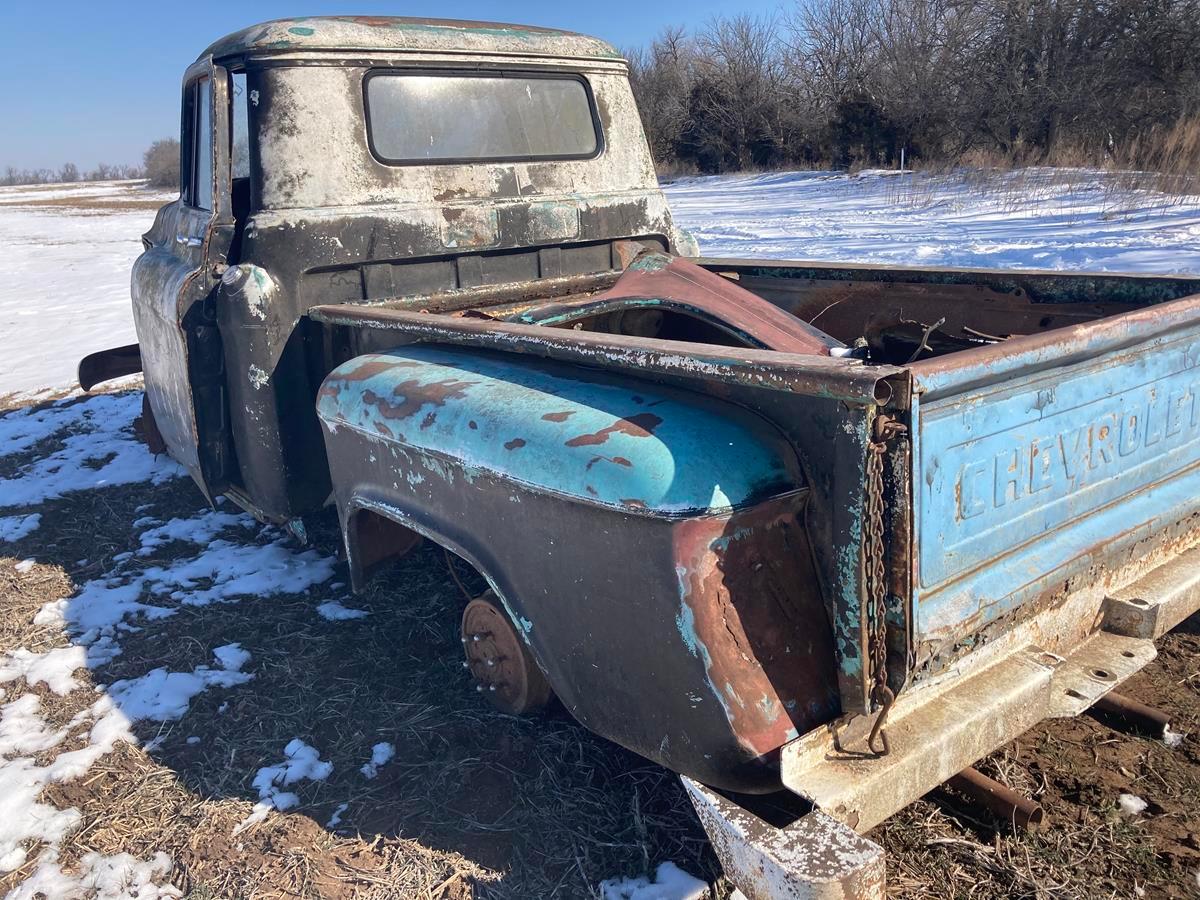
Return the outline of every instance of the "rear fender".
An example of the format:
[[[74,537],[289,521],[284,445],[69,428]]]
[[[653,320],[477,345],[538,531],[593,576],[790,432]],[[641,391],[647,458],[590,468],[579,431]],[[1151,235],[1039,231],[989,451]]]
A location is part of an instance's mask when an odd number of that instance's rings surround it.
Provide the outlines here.
[[[632,379],[616,379],[574,367],[458,349],[418,346],[355,358],[329,374],[318,399],[333,483],[356,587],[388,556],[387,541],[402,549],[419,533],[474,565],[493,588],[565,707],[591,730],[678,771],[731,790],[758,791],[778,789],[777,752],[781,745],[839,713],[832,635],[812,563],[804,516],[809,494],[790,445],[767,423],[733,404]]]

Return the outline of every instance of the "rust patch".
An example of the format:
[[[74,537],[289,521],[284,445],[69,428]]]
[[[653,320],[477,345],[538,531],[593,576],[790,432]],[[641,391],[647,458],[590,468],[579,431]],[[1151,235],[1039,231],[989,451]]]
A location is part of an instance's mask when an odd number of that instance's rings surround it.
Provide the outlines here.
[[[353,370],[339,376],[337,381],[352,382],[363,381],[397,368],[407,368],[417,366],[416,362],[399,360],[393,361],[370,360],[361,364]]]
[[[632,416],[620,418],[612,425],[593,433],[580,435],[565,442],[567,446],[591,446],[605,443],[612,434],[619,433],[634,437],[649,437],[653,435],[653,431],[662,421],[661,417],[650,413],[640,413]]]
[[[436,413],[431,410],[424,418],[420,426],[422,430],[430,428],[436,422]]]
[[[398,404],[369,390],[364,391],[362,397],[365,404],[375,406],[380,414],[389,419],[402,419],[413,415],[427,405],[442,406],[449,400],[460,399],[465,396],[465,390],[476,382],[448,379],[426,384],[414,379],[402,382],[394,387],[393,393],[402,399]]]
[[[636,509],[646,509],[646,503],[640,499],[634,498],[625,498],[620,501],[623,506]]]
[[[545,413],[541,418],[546,421],[560,423],[566,421],[570,416],[574,414],[574,411],[562,411],[560,412]]]
[[[757,755],[769,755],[792,738],[834,718],[839,708],[833,643],[801,518],[805,498],[796,496],[777,499],[727,517],[680,522],[675,531],[675,563],[681,574],[681,599],[689,626],[681,633],[704,662],[708,680],[741,744]]]
[[[504,447],[508,450],[514,450],[519,448],[525,446],[526,442],[524,439],[519,438],[515,438],[504,443]]]
[[[435,194],[433,199],[438,202],[446,202],[456,198],[465,196],[468,191],[464,188],[455,188],[453,189],[448,189],[439,193]]]
[[[478,428],[477,422],[474,420],[470,420],[468,423],[468,427],[472,430],[477,430]]]
[[[358,16],[346,16],[337,18],[342,21],[346,21],[370,27],[387,28],[392,27],[394,20],[386,17]]]
[[[444,219],[448,222],[454,222],[462,217],[464,210],[460,208],[459,209],[447,208],[442,211]]]
[[[606,461],[626,467],[632,467],[632,462],[626,458],[618,456],[610,457],[602,455],[598,455],[591,458],[586,466],[586,470],[590,470],[597,462]]]

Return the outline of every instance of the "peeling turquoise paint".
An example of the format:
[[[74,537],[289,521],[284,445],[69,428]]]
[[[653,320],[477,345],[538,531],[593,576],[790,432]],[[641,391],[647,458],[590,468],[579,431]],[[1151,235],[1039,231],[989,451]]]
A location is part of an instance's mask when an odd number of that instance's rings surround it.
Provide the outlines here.
[[[588,378],[580,369],[462,350],[421,347],[358,357],[328,375],[317,402],[318,413],[328,427],[347,427],[419,452],[422,466],[447,480],[484,471],[538,489],[592,503],[644,514],[677,515],[727,512],[800,487],[789,447],[767,424],[731,405],[659,386]]]
[[[639,257],[627,267],[630,270],[649,272],[655,272],[660,271],[668,267],[674,258],[660,253],[648,253]]]

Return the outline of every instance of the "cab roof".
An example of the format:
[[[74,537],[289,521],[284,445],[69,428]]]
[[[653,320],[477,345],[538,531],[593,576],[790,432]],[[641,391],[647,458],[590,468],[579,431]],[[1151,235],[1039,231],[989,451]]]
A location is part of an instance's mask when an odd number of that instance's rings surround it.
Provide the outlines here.
[[[209,46],[199,58],[211,56],[215,59],[272,52],[434,52],[536,56],[543,57],[621,59],[620,53],[606,42],[587,36],[565,31],[537,27],[485,22],[399,17],[339,16],[280,19],[258,24],[228,35]]]

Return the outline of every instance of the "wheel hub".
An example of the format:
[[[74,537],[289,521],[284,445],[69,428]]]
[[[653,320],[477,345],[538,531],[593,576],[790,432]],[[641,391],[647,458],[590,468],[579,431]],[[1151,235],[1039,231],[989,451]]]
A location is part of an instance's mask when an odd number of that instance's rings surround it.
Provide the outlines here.
[[[466,666],[476,683],[476,687],[496,708],[511,714],[520,715],[545,705],[552,694],[549,684],[534,662],[524,642],[491,591],[469,601],[462,619],[462,638],[466,659]]]

